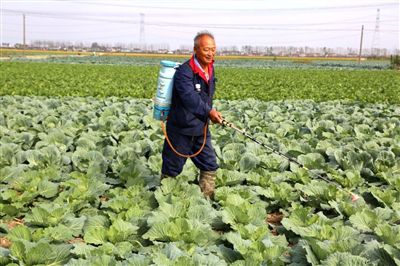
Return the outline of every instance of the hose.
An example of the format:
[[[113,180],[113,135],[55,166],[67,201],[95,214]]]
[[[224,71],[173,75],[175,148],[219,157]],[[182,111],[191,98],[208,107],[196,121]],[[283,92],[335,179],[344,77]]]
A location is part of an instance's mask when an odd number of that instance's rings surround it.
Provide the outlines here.
[[[195,157],[200,154],[203,149],[204,148],[206,143],[207,133],[208,123],[205,124],[204,129],[203,135],[204,135],[203,143],[200,149],[195,153],[190,155],[186,155],[179,152],[174,148],[170,140],[169,139],[165,128],[164,121],[161,121],[161,126],[165,137],[168,144],[176,155],[177,155],[184,158],[191,158]]]
[[[250,135],[245,132],[244,130],[240,129],[231,123],[223,119],[221,124],[224,126],[229,127],[242,134],[248,138],[252,140],[263,147],[268,149],[274,153],[279,155],[285,158],[290,162],[294,163],[305,170],[310,172],[310,169],[309,169],[299,162],[293,158],[286,155],[259,141]],[[349,193],[353,202],[359,200],[360,196],[354,193],[343,188],[337,183],[319,174],[315,175],[321,179],[328,183],[330,183],[334,185],[340,190],[344,192]]]

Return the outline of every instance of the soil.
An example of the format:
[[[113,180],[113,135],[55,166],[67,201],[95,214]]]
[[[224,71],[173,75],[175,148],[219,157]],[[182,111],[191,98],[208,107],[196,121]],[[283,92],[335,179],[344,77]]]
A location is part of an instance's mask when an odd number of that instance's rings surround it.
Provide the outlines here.
[[[281,221],[283,218],[283,214],[281,212],[277,211],[272,213],[267,214],[267,218],[266,219],[267,223],[277,226],[277,225],[281,225]]]

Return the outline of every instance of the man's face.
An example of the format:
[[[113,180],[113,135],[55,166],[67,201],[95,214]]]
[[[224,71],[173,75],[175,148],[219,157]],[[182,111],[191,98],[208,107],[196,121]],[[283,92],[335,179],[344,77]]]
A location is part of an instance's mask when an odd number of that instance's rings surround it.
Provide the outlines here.
[[[196,47],[194,47],[194,51],[197,59],[202,66],[206,66],[210,64],[214,58],[216,50],[215,40],[206,35],[201,37],[199,41],[199,45]]]

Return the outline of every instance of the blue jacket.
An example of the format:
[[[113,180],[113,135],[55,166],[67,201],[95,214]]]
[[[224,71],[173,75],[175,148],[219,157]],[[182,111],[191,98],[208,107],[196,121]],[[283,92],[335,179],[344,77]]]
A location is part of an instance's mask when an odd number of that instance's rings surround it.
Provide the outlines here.
[[[174,76],[174,82],[171,102],[171,106],[167,121],[167,129],[185,135],[198,136],[203,135],[205,123],[208,123],[208,115],[212,108],[212,101],[215,90],[215,84],[214,69],[212,63],[210,66],[209,77],[210,77],[208,82],[202,72],[194,62],[193,55],[192,58],[179,66]]]

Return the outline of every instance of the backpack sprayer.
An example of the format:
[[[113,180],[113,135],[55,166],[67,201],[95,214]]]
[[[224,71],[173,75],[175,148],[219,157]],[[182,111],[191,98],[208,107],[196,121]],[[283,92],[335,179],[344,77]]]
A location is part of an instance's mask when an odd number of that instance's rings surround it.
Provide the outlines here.
[[[161,63],[161,68],[159,72],[157,87],[156,97],[154,99],[153,118],[162,122],[166,121],[170,109],[171,103],[172,94],[173,86],[173,78],[176,71],[180,64],[176,62],[163,60],[159,63]]]
[[[223,119],[221,124],[224,126],[230,127],[231,128],[260,145],[278,155],[285,158],[286,159],[290,162],[292,162],[302,168],[308,171],[310,171],[309,169],[299,162],[293,158],[286,155],[278,151],[277,151],[265,144],[256,139],[244,131],[244,130],[240,129],[231,123]],[[353,202],[357,201],[360,197],[360,196],[354,193],[344,189],[337,183],[319,174],[317,174],[316,177],[321,179],[328,183],[335,185],[338,189],[342,191],[350,194]]]
[[[160,121],[164,135],[168,144],[176,155],[187,158],[192,158],[200,154],[204,147],[206,143],[206,138],[207,134],[208,123],[205,125],[203,134],[204,136],[203,143],[199,150],[196,153],[189,155],[182,154],[175,149],[172,144],[167,134],[164,123],[167,119],[170,110],[173,87],[173,78],[175,74],[176,70],[180,65],[180,63],[176,62],[164,60],[160,62],[161,66],[159,73],[158,80],[156,97],[154,99],[153,118]]]

